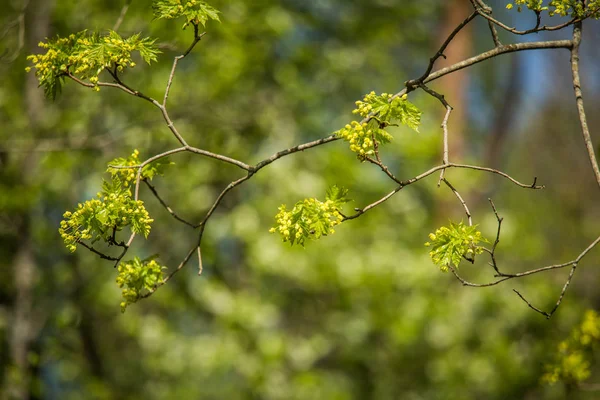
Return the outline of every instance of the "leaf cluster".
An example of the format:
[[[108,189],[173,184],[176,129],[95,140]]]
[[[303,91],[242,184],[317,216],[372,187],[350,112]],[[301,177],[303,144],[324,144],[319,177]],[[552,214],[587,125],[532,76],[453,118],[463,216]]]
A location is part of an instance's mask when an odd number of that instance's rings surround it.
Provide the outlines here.
[[[153,3],[154,16],[158,19],[174,19],[182,17],[185,17],[185,22],[182,28],[184,29],[189,25],[199,26],[200,25],[205,26],[208,20],[214,20],[220,23],[219,11],[205,2],[196,0],[160,0]]]
[[[546,366],[546,373],[542,376],[542,381],[551,384],[561,381],[568,383],[579,383],[590,377],[590,363],[591,351],[599,345],[600,341],[600,317],[594,310],[588,310],[585,314],[581,325],[575,328],[572,332],[569,338],[560,343],[554,356],[554,361]]]
[[[595,0],[589,1],[585,4],[578,0],[552,0],[547,3],[547,6],[543,0],[516,0],[507,4],[506,9],[512,9],[516,4],[518,12],[521,12],[524,5],[529,9],[538,13],[546,10],[551,17],[557,15],[562,17],[569,16],[575,18],[584,18],[589,16],[595,18],[600,18],[600,0]]]
[[[421,119],[421,111],[413,104],[408,101],[406,95],[398,97],[385,93],[378,95],[372,92],[364,96],[363,100],[356,102],[357,108],[352,112],[363,117],[368,121],[360,123],[355,120],[334,134],[346,140],[350,145],[350,150],[356,153],[361,160],[370,155],[374,154],[379,144],[389,143],[394,137],[385,129],[389,126],[406,125],[417,132]]]
[[[136,256],[133,260],[120,263],[118,267],[118,275],[116,279],[116,283],[122,290],[123,301],[120,303],[121,311],[125,312],[127,306],[136,302],[140,299],[143,294],[154,291],[159,284],[163,281],[163,271],[167,268],[160,265],[153,259],[141,260]]]
[[[139,33],[126,38],[121,37],[118,33],[111,30],[107,35],[101,35],[97,33],[88,34],[87,31],[81,31],[64,38],[58,37],[38,44],[39,47],[46,49],[46,53],[28,56],[27,59],[32,62],[36,70],[35,74],[48,97],[55,98],[61,89],[64,77],[71,76],[94,84],[94,90],[99,90],[98,82],[100,73],[107,68],[113,75],[136,66],[132,53],[137,51],[143,60],[148,64],[157,60],[157,56],[160,52],[155,45],[155,39],[141,38]],[[25,71],[30,71],[31,67],[27,67]]]
[[[131,232],[148,236],[150,232],[152,220],[144,206],[143,201],[132,199],[132,186],[135,180],[136,168],[114,168],[118,166],[139,166],[139,153],[136,149],[128,158],[119,158],[110,162],[108,170],[111,175],[110,181],[103,181],[102,191],[97,194],[98,199],[89,200],[79,205],[75,211],[68,211],[64,213],[64,219],[60,224],[59,232],[66,246],[71,252],[75,251],[79,243],[88,240],[92,245],[100,240],[110,245],[117,245],[116,234],[125,228],[130,227]],[[142,169],[141,179],[151,179],[156,175],[161,173],[165,166],[170,164],[163,161],[150,164]]]
[[[304,246],[306,239],[310,239],[315,240],[327,235],[335,233],[334,227],[340,224],[343,220],[343,216],[340,211],[342,205],[350,200],[347,197],[347,190],[333,185],[327,192],[325,203],[313,198],[303,200],[296,203],[291,211],[287,211],[286,206],[281,204],[278,214],[275,217],[276,225],[270,229],[271,234],[277,232],[282,236],[283,242],[288,242],[292,245],[297,244]]]
[[[480,242],[489,243],[487,239],[483,238],[481,234],[477,229],[477,225],[471,226],[466,226],[462,222],[458,223],[451,222],[448,227],[442,226],[433,233],[429,234],[430,242],[425,243],[425,246],[431,247],[429,254],[434,264],[438,265],[443,272],[448,271],[449,267],[457,268],[464,257],[472,261],[474,256],[483,252],[483,248],[479,244]]]
[[[139,156],[139,152],[136,148],[131,155],[126,158],[121,157],[113,160],[109,163],[107,170],[113,177],[118,176],[122,179],[130,182],[135,179],[138,167],[140,165]],[[155,176],[163,176],[166,167],[174,164],[165,157],[142,167],[141,174],[141,179],[144,180],[146,179],[151,181]]]

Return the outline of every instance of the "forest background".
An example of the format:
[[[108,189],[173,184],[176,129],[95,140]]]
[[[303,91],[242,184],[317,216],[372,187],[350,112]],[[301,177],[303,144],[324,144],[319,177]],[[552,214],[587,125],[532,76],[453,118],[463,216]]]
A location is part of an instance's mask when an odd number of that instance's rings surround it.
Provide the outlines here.
[[[449,219],[460,220],[464,212],[450,191],[437,188],[435,177],[410,187],[367,215],[337,228],[336,233],[304,248],[287,246],[268,232],[278,205],[307,197],[320,197],[332,183],[348,188],[356,204],[367,204],[393,188],[376,167],[360,163],[340,141],[287,157],[230,194],[207,228],[203,244],[203,275],[191,264],[150,298],[119,312],[120,295],[112,265],[87,252],[68,253],[57,231],[64,211],[96,194],[109,161],[138,149],[144,157],[169,149],[174,144],[157,111],[144,102],[105,87],[97,94],[76,85],[66,85],[56,101],[46,100],[33,73],[25,74],[26,55],[39,52],[38,41],[87,29],[104,32],[119,23],[120,34],[138,33],[159,38],[159,63],[126,74],[127,82],[150,93],[162,93],[174,57],[189,45],[189,33],[172,21],[153,21],[149,2],[131,1],[124,15],[123,1],[3,1],[0,25],[0,272],[0,395],[10,398],[53,399],[260,399],[510,399],[597,398],[600,369],[595,366],[587,383],[576,388],[539,383],[557,345],[580,323],[586,309],[598,309],[598,250],[587,257],[559,311],[549,321],[532,311],[511,290],[516,288],[545,309],[552,306],[568,272],[563,270],[489,288],[466,288],[432,264],[424,245],[427,235]],[[210,2],[222,12],[222,24],[210,23],[209,32],[180,66],[169,100],[172,117],[189,142],[245,160],[260,160],[278,150],[331,134],[347,121],[355,101],[370,91],[396,93],[405,81],[419,75],[448,33],[472,11],[469,1],[240,0]],[[503,55],[433,83],[455,108],[450,121],[453,158],[502,169],[527,181],[535,176],[547,188],[540,191],[522,190],[501,179],[474,171],[448,171],[471,205],[475,221],[488,237],[494,237],[497,223],[487,199],[491,196],[504,220],[500,260],[513,271],[574,259],[597,234],[600,196],[580,137],[566,50],[545,50]],[[196,221],[239,171],[216,161],[182,154],[156,185],[178,213]],[[393,169],[410,178],[441,158],[441,106],[423,92],[410,98],[425,112],[420,133],[400,129],[387,150]],[[187,226],[177,226],[157,201],[145,193],[146,206],[155,220],[148,242],[136,242],[136,252],[144,257],[160,252],[162,265],[177,265],[196,239]],[[586,21],[582,49],[582,76],[593,138],[598,143],[600,84],[600,24]],[[446,52],[448,64],[493,47],[487,24],[482,18],[462,31]],[[504,1],[490,1],[497,17],[521,28],[531,25],[531,14],[506,11]],[[489,271],[480,265],[464,267],[470,279],[489,279]],[[535,38],[569,38],[570,31],[538,34]]]

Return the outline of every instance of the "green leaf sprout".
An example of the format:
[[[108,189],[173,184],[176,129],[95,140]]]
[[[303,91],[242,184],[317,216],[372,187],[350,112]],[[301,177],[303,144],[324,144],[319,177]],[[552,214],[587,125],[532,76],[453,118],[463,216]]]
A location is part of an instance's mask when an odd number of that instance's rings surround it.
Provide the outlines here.
[[[154,16],[158,19],[175,19],[181,17],[185,17],[186,22],[184,23],[183,28],[184,30],[188,25],[192,24],[196,26],[200,25],[205,26],[209,19],[220,22],[219,11],[205,2],[204,1],[190,0],[160,0],[153,3]]]
[[[63,80],[65,76],[71,76],[83,81],[87,80],[94,85],[94,90],[101,90],[98,85],[99,75],[105,68],[115,73],[120,72],[127,68],[132,68],[136,66],[131,54],[136,50],[147,64],[157,60],[157,55],[161,52],[156,48],[154,39],[140,37],[140,34],[135,34],[127,38],[122,38],[116,31],[110,31],[104,36],[97,33],[89,34],[85,30],[64,38],[57,37],[46,42],[40,42],[38,46],[47,50],[45,54],[30,55],[26,58],[33,63],[36,70],[35,74],[45,91],[46,96],[54,99],[61,90]],[[30,72],[31,67],[27,67],[25,71]]]
[[[415,106],[407,100],[407,96],[395,97],[390,94],[384,93],[380,95],[376,95],[374,91],[364,96],[363,101],[356,101],[357,108],[352,112],[370,120],[362,123],[354,121],[335,133],[338,136],[347,141],[350,145],[350,150],[354,152],[358,155],[359,159],[364,160],[366,156],[374,154],[376,145],[388,143],[394,138],[386,129],[389,126],[397,125],[399,123],[408,126],[417,132],[421,119],[421,111]]]
[[[118,275],[116,279],[116,283],[122,290],[122,294],[123,300],[120,304],[122,313],[126,311],[127,306],[136,302],[140,299],[143,294],[153,292],[159,284],[163,282],[163,271],[167,267],[160,266],[154,259],[144,260],[140,260],[137,256],[133,260],[120,263],[118,267]]]
[[[441,271],[446,272],[450,267],[457,268],[464,257],[472,260],[475,255],[483,253],[483,248],[479,246],[479,242],[490,243],[487,239],[483,238],[481,234],[477,229],[477,225],[471,226],[466,226],[461,222],[457,224],[451,222],[449,227],[444,226],[429,234],[430,241],[424,245],[432,248],[429,254],[434,264],[438,265]]]
[[[298,244],[304,247],[306,239],[311,239],[315,240],[328,235],[335,233],[334,227],[340,224],[344,218],[340,211],[341,206],[348,201],[347,197],[347,190],[334,186],[327,191],[325,203],[313,198],[307,199],[297,202],[291,211],[287,211],[286,206],[282,204],[279,208],[279,213],[275,216],[276,224],[269,232],[273,233],[277,232],[282,236],[283,242],[289,242],[291,245]]]

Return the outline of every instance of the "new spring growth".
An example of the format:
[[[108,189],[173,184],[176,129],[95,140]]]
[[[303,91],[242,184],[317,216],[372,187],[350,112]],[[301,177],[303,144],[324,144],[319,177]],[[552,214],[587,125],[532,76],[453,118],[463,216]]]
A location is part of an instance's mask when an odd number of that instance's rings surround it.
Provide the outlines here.
[[[340,211],[341,206],[350,200],[346,199],[347,190],[333,186],[327,192],[326,200],[323,202],[313,198],[303,200],[296,203],[291,211],[287,211],[285,204],[279,207],[279,211],[275,217],[276,225],[270,229],[270,233],[279,233],[284,243],[289,241],[290,245],[297,244],[304,246],[306,240],[309,239],[315,240],[321,237],[335,233],[334,227],[340,224],[343,220],[343,216]]]
[[[441,271],[447,272],[450,266],[457,269],[464,256],[469,259],[473,259],[475,255],[481,254],[484,250],[479,244],[480,242],[489,243],[487,239],[483,238],[476,225],[472,226],[466,226],[461,222],[457,224],[451,222],[448,227],[442,226],[433,233],[429,234],[430,242],[426,242],[425,246],[432,248],[429,254],[434,264],[438,265]]]
[[[421,111],[407,100],[407,95],[395,97],[387,92],[377,96],[374,91],[364,96],[363,100],[355,102],[357,107],[352,113],[364,117],[362,122],[353,121],[335,133],[349,143],[350,150],[357,154],[358,158],[362,160],[374,154],[378,146],[390,142],[394,137],[385,129],[390,126],[405,125],[417,131],[421,117]]]
[[[122,293],[123,301],[120,303],[121,311],[125,312],[127,306],[136,302],[140,299],[143,294],[154,291],[163,281],[163,271],[167,268],[160,265],[153,259],[141,261],[137,256],[133,260],[120,263],[118,267],[118,275],[116,279],[117,286],[122,289]]]
[[[596,19],[600,18],[600,0],[596,0],[588,1],[586,5],[585,3],[577,0],[555,0],[549,1],[546,6],[544,0],[516,0],[507,4],[506,8],[510,10],[515,6],[517,6],[517,11],[521,12],[524,5],[530,10],[540,13],[547,10],[549,16],[559,16],[564,17],[569,16],[573,18],[582,18],[586,16],[589,16]]]

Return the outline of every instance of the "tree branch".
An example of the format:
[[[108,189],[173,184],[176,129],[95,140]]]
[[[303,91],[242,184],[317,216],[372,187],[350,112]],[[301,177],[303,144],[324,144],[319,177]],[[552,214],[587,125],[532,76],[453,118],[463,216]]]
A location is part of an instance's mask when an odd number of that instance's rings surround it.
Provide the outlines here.
[[[600,186],[600,170],[593,146],[589,129],[587,122],[583,99],[579,69],[579,49],[581,41],[582,31],[582,22],[578,22],[574,25],[573,34],[573,45],[571,51],[571,65],[576,103],[581,129],[591,166],[594,173],[597,184]]]

